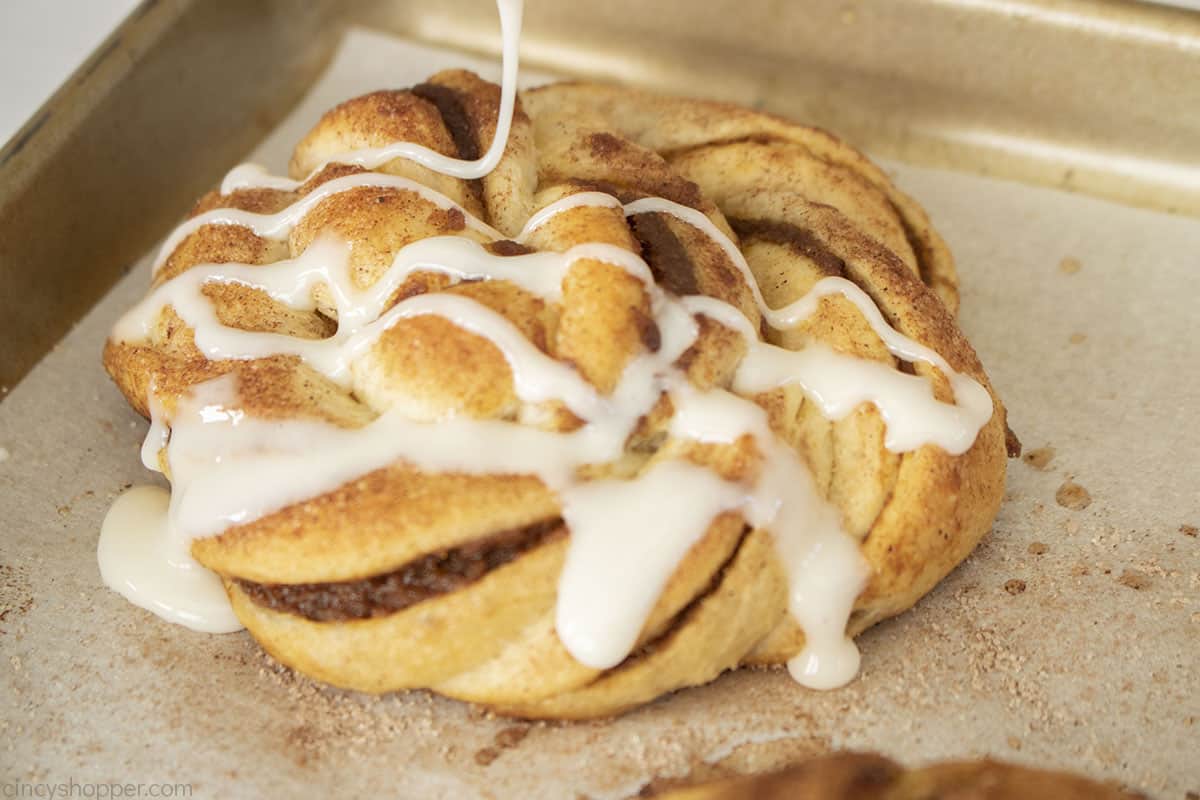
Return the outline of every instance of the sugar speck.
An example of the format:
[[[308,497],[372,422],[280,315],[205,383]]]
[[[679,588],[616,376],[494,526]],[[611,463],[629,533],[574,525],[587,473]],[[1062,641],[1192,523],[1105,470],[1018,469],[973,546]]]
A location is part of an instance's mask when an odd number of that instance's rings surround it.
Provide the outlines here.
[[[1077,258],[1068,256],[1063,258],[1059,264],[1059,269],[1066,274],[1076,274],[1082,269],[1082,262]]]
[[[1055,457],[1055,449],[1050,446],[1044,446],[1026,452],[1022,457],[1023,461],[1030,466],[1038,470],[1046,470]]]
[[[1086,508],[1093,502],[1090,494],[1084,487],[1068,479],[1059,488],[1056,493],[1056,500],[1059,505],[1070,510],[1081,510]]]

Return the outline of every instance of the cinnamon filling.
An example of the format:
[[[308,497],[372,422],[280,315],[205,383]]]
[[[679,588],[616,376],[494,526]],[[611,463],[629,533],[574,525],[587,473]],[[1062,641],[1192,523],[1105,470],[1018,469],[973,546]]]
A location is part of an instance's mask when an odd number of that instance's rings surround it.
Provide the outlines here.
[[[520,243],[510,240],[500,240],[484,245],[485,249],[494,254],[503,257],[508,257],[528,254],[534,252],[534,249]]]
[[[818,238],[810,231],[786,222],[770,220],[752,220],[729,218],[728,221],[739,237],[747,241],[761,241],[787,247],[794,253],[807,259],[814,264],[823,276],[845,276],[845,262],[835,254]]]
[[[457,159],[472,161],[479,159],[482,154],[475,127],[460,93],[452,88],[433,83],[422,83],[411,88],[411,93],[435,106],[455,146]],[[481,180],[476,179],[467,181],[470,190],[476,199],[482,204],[483,196]]]
[[[456,591],[480,579],[489,572],[514,560],[524,553],[564,533],[562,520],[556,518],[490,536],[478,541],[426,555],[392,572],[355,581],[301,584],[263,584],[235,579],[239,588],[255,603],[275,611],[293,614],[318,622],[337,622],[374,618],[389,615],[431,598]]]
[[[641,245],[643,258],[647,263],[657,283],[665,289],[679,296],[695,295],[700,293],[695,264],[686,248],[659,214],[639,214],[629,219],[630,228]]]
[[[480,156],[480,150],[471,120],[457,91],[448,87],[432,83],[422,83],[410,89],[411,93],[434,105],[437,109],[455,145],[457,152],[457,158],[464,160],[477,160]]]

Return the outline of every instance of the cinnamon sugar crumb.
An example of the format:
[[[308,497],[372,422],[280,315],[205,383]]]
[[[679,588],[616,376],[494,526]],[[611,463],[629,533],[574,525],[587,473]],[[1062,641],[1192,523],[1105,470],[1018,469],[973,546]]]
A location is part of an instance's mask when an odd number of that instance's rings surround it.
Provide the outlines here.
[[[1033,555],[1042,555],[1048,552],[1048,547],[1045,543],[1039,542],[1032,542],[1028,547],[1028,552]]]
[[[1018,579],[1011,579],[1004,584],[1004,590],[1011,595],[1017,595],[1024,592],[1027,587],[1025,581]]]
[[[1186,536],[1193,537],[1200,535],[1200,529],[1193,525],[1184,524],[1179,526],[1179,533]]]
[[[1068,275],[1078,273],[1082,267],[1082,262],[1077,258],[1069,256],[1063,258],[1059,263],[1059,268],[1061,272]]]
[[[1045,446],[1027,452],[1023,457],[1023,461],[1028,465],[1039,470],[1046,470],[1054,458],[1056,453],[1055,449],[1049,446]]]
[[[1078,332],[1072,334],[1069,338],[1069,342],[1074,345],[1082,344],[1087,338],[1086,334]]]
[[[1149,588],[1151,581],[1148,575],[1139,571],[1127,569],[1122,572],[1117,581],[1127,587],[1137,590]]]
[[[443,209],[439,208],[430,212],[428,216],[428,221],[431,225],[444,231],[454,231],[463,230],[466,226],[466,221],[465,216],[462,210],[457,208]]]
[[[1058,489],[1055,496],[1056,501],[1060,506],[1072,510],[1083,510],[1091,504],[1092,499],[1088,491],[1082,486],[1071,480],[1066,480]]]
[[[494,742],[497,747],[504,749],[513,747],[520,743],[529,734],[529,727],[525,726],[513,726],[500,730],[494,737]]]
[[[603,132],[590,134],[587,140],[593,156],[600,159],[608,158],[619,152],[623,149],[624,144],[621,140],[609,133]]]
[[[474,756],[475,762],[481,766],[488,766],[496,760],[500,754],[495,748],[485,747],[476,752]]]

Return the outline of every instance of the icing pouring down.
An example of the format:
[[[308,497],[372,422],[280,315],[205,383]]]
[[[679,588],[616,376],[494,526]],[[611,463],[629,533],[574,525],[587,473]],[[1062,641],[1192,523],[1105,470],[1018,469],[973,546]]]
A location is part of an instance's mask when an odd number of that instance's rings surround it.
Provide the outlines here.
[[[741,251],[705,214],[661,197],[624,203],[609,194],[580,191],[533,214],[515,241],[524,243],[557,214],[589,205],[619,209],[627,216],[668,214],[717,244],[741,273],[768,326],[783,331],[809,320],[825,297],[838,296],[852,303],[894,357],[922,367],[909,373],[837,352],[816,342],[794,351],[764,342],[742,311],[714,297],[671,295],[656,284],[646,261],[628,250],[602,243],[579,244],[567,251],[498,256],[466,236],[437,236],[402,247],[379,280],[362,290],[352,280],[349,243],[325,233],[298,257],[260,266],[233,263],[197,266],[162,283],[116,324],[114,340],[145,342],[168,306],[193,330],[196,347],[211,360],[294,356],[341,386],[351,386],[356,363],[392,325],[415,316],[435,315],[492,342],[508,362],[517,396],[532,408],[561,403],[584,423],[568,433],[500,420],[431,417],[419,409],[395,407],[359,429],[310,420],[260,420],[240,409],[236,380],[229,375],[194,386],[167,418],[150,396],[151,425],[142,453],[147,468],[169,467],[172,491],[141,486],[118,497],[104,523],[97,555],[106,584],[167,620],[209,633],[240,630],[219,579],[190,557],[190,543],[333,490],[378,468],[402,461],[428,472],[532,474],[557,494],[571,538],[558,587],[556,630],[564,646],[580,663],[604,670],[626,659],[665,585],[688,552],[721,514],[739,513],[750,526],[771,531],[788,578],[790,611],[805,634],[805,647],[788,665],[797,681],[817,689],[841,686],[856,674],[860,656],[845,627],[869,573],[855,537],[847,534],[800,456],[772,432],[764,409],[744,396],[796,385],[830,419],[843,419],[864,403],[875,405],[886,425],[885,447],[898,453],[933,444],[955,455],[967,451],[994,410],[984,386],[954,370],[939,354],[893,329],[863,289],[841,277],[824,277],[804,297],[782,308],[769,308]],[[506,317],[467,297],[431,292],[388,304],[410,275],[437,271],[457,280],[504,280],[549,301],[561,299],[565,275],[581,258],[613,265],[643,283],[661,345],[630,362],[614,390],[604,395],[570,366],[543,353]],[[634,479],[582,479],[581,467],[615,461],[639,423],[666,394],[674,410],[669,434],[676,439],[720,443],[751,439],[764,464],[753,483],[728,481],[711,469],[680,459],[660,459]],[[468,230],[496,240],[506,238],[441,193],[401,176],[364,172],[329,180],[275,215],[220,208],[196,216],[169,235],[154,266],[156,274],[183,240],[204,225],[239,225],[266,239],[284,240],[310,209],[335,194],[370,185],[413,193],[436,207],[462,214]],[[496,135],[480,159],[465,162],[405,141],[338,155],[327,162],[375,168],[401,157],[452,177],[476,179],[494,170],[505,150],[515,105],[521,0],[499,0],[503,42],[503,79]],[[313,311],[318,287],[337,330],[325,339],[306,339],[224,326],[203,289],[212,284],[235,284],[260,291],[287,308]],[[730,390],[694,388],[676,362],[699,337],[701,316],[741,334],[747,347]],[[232,169],[221,192],[251,188],[296,189],[305,182],[272,176],[256,165]],[[948,379],[954,402],[936,399],[930,378],[933,369]]]

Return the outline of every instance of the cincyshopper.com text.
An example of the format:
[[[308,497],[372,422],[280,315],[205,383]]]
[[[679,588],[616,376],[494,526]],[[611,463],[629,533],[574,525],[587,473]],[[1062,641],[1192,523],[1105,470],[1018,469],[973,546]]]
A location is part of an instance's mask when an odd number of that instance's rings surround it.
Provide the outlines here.
[[[21,800],[32,798],[39,800],[65,800],[69,798],[84,798],[104,800],[115,798],[189,798],[193,796],[192,785],[183,783],[139,783],[110,781],[106,782],[79,782],[72,778],[64,782],[35,782],[13,781],[0,784],[0,800]]]

